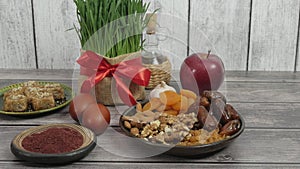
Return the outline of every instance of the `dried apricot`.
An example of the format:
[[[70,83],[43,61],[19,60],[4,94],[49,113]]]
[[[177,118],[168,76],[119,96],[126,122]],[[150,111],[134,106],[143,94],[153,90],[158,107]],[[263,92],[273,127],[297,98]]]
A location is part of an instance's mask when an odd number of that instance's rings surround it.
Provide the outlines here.
[[[188,107],[189,107],[196,102],[195,101],[193,98],[192,98],[188,98]]]
[[[149,110],[154,110],[158,108],[163,103],[161,103],[159,98],[151,98],[151,100],[145,104],[142,110],[143,112]]]
[[[189,107],[188,98],[184,96],[182,96],[181,99],[181,109],[179,110],[184,111],[188,110]]]
[[[162,105],[162,104],[159,98],[151,98],[150,100],[151,106],[151,110],[152,110],[156,109]]]
[[[165,105],[165,109],[163,110],[172,110],[172,106],[169,106]]]
[[[172,105],[178,102],[180,102],[181,99],[180,94],[179,96],[176,92],[172,91],[166,91],[161,93],[160,94],[160,101],[164,104],[168,106]]]
[[[166,114],[176,116],[178,115],[178,111],[174,110],[168,110],[163,112]]]
[[[136,110],[139,111],[143,111],[141,103],[138,102],[136,106]]]
[[[176,103],[173,105],[172,106],[173,109],[177,111],[187,111],[188,107],[189,107],[188,98],[184,96],[181,96],[181,101]]]
[[[197,96],[194,92],[189,90],[183,89],[181,89],[180,94],[187,97],[187,98],[191,98],[195,100],[196,100]]]
[[[162,105],[157,108],[155,109],[159,112],[163,112],[165,109],[165,105]]]
[[[142,108],[143,112],[151,109],[151,104],[152,103],[148,102],[143,106],[143,110]]]
[[[173,110],[180,111],[181,107],[181,102],[178,102],[176,103],[171,106]]]

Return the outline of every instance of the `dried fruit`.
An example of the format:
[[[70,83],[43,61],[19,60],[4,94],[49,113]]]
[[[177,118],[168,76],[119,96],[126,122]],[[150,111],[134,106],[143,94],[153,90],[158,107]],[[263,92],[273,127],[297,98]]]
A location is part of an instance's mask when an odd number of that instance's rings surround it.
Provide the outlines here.
[[[201,128],[202,126],[205,130],[210,131],[211,131],[217,128],[218,127],[218,123],[215,117],[208,113],[206,109],[204,108],[206,107],[200,106],[199,107],[198,114],[197,118],[198,116],[198,120]]]
[[[205,106],[203,107],[209,108],[210,104],[210,103],[207,97],[201,97],[200,100],[200,105]]]
[[[240,118],[237,112],[233,107],[232,105],[228,104],[225,105],[225,110],[229,116],[231,118],[229,119],[235,120],[240,119]]]
[[[209,91],[207,90],[203,92],[202,95],[204,97],[208,98],[210,100],[218,98],[222,99],[223,102],[226,103],[226,97],[221,93],[217,91]]]
[[[149,102],[147,102],[143,107],[142,111],[144,112],[150,110],[151,108],[151,103]]]
[[[161,106],[162,103],[161,103],[159,98],[152,98],[149,102],[145,104],[142,110],[145,111],[151,110],[151,111],[156,109]]]
[[[174,110],[169,110],[162,112],[169,115],[177,116],[178,115],[178,111]]]
[[[176,92],[176,91],[173,87],[169,86],[164,82],[160,82],[162,83],[158,85],[151,91],[149,97],[150,95],[150,99],[153,98],[159,98],[159,94],[165,91],[172,91]]]
[[[175,92],[173,91],[166,91],[161,93],[160,94],[160,101],[164,104],[169,106],[174,104],[178,102],[180,102],[181,98],[182,97]]]
[[[189,106],[189,102],[187,97],[183,96],[181,98],[181,109],[180,110],[185,112],[186,111],[188,110]]]
[[[174,110],[179,111],[186,112],[188,109],[189,105],[187,97],[183,96],[182,95],[180,102],[178,102],[173,105],[172,106],[172,107]]]
[[[159,98],[151,98],[149,102],[151,103],[151,110],[158,109],[156,108],[160,107],[161,103],[162,104]]]
[[[241,124],[239,120],[233,120],[229,122],[222,127],[221,130],[220,134],[223,135],[230,136],[234,134],[239,131],[240,127],[241,129]]]
[[[180,94],[188,98],[192,98],[192,99],[196,100],[197,96],[194,92],[189,90],[183,89],[181,89]]]
[[[195,103],[195,100],[191,98],[188,98],[188,107],[189,107]]]
[[[139,111],[143,111],[141,103],[138,102],[136,106],[136,110]]]

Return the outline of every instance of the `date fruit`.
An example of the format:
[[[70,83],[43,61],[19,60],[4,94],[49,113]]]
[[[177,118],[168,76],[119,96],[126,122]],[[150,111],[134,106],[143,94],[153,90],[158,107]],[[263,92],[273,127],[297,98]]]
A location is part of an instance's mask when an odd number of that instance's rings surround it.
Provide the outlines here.
[[[230,121],[224,125],[221,129],[220,134],[223,135],[230,136],[234,134],[240,130],[241,126],[241,124],[239,120],[234,120]]]
[[[202,93],[202,97],[206,97],[207,98],[211,101],[213,99],[218,99],[216,98],[222,99],[222,100],[225,104],[227,101],[225,96],[221,93],[217,91],[210,91],[206,90]]]
[[[236,120],[240,119],[240,118],[237,112],[233,107],[232,105],[228,104],[226,104],[225,109],[226,114],[227,113],[231,120]]]
[[[197,116],[199,123],[200,127],[201,127],[207,130],[207,131],[211,131],[217,128],[219,124],[218,123],[216,119],[213,115],[209,114],[205,107],[201,106],[199,106],[198,114]]]

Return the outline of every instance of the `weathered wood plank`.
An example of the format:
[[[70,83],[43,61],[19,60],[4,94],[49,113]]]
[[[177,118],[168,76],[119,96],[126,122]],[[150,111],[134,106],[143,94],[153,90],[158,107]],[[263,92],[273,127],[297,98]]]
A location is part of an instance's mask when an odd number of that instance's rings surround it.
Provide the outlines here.
[[[248,72],[244,71],[227,71],[226,74],[225,81],[228,82],[268,82],[286,83],[289,82],[300,82],[300,72],[295,73],[291,72],[277,72],[259,71],[261,72],[252,71]],[[0,78],[4,80],[19,79],[27,79],[50,80],[71,80],[73,76],[73,70],[69,69],[51,70],[47,69],[29,70],[4,69],[0,69]],[[180,80],[179,75],[179,71],[172,71],[172,77],[173,77],[172,81]],[[76,76],[73,77],[76,78]]]
[[[255,128],[287,128],[285,129],[294,128],[300,128],[300,103],[231,103],[243,117],[248,127]],[[13,125],[41,125],[55,123],[76,123],[71,118],[68,113],[68,106],[60,110],[52,113],[47,113],[42,116],[38,117],[16,117],[4,115],[0,115],[0,126]],[[119,126],[119,117],[126,109],[125,105],[124,108],[107,107],[110,111],[111,115],[111,119],[110,126]]]
[[[299,102],[300,100],[300,96],[299,98],[300,91],[298,90],[300,87],[300,83],[267,83],[261,82],[263,83],[232,82],[227,82],[224,86],[220,91],[227,97],[229,101],[234,102],[244,102],[242,103],[251,102],[258,102],[262,103],[279,102]]]
[[[195,163],[202,162],[208,163],[212,162],[214,163],[218,162],[229,163],[265,163],[269,164],[276,163],[298,163],[300,156],[300,130],[298,129],[281,130],[267,129],[260,130],[254,129],[246,129],[242,135],[238,138],[228,147],[213,155],[201,158],[189,158],[177,157],[166,155],[162,155],[145,158],[138,156],[135,158],[128,158],[123,156],[111,154],[112,149],[108,147],[112,147],[115,149],[121,150],[125,148],[130,149],[131,152],[123,152],[128,155],[130,153],[133,155],[142,150],[137,150],[133,147],[129,146],[128,142],[121,141],[125,139],[120,134],[112,133],[112,129],[108,129],[105,135],[98,136],[98,145],[92,153],[81,161],[94,162],[92,161],[101,162],[150,162],[179,163]],[[2,146],[0,148],[0,160],[10,161],[17,159],[10,153],[9,147],[10,143],[14,136],[25,129],[30,127],[12,127],[0,127],[0,135],[1,137],[0,142]]]
[[[39,80],[60,80],[58,79],[65,80],[71,80],[73,75],[73,70],[71,69],[65,69],[67,70],[59,69],[55,70],[47,69],[43,69],[27,70],[21,69],[23,70],[9,69],[0,69],[0,73],[1,81],[4,80],[4,79],[9,81],[9,80],[13,79],[17,80],[18,79],[28,80],[32,79]]]
[[[72,25],[77,23],[76,16],[76,9],[75,5],[72,0],[33,0],[34,13],[35,17],[36,42],[38,61],[39,68],[46,69],[69,69],[74,67],[75,59],[79,57],[80,51],[80,46],[78,37],[75,30],[67,31],[69,29],[75,27]]]
[[[281,83],[292,82],[300,82],[300,73],[286,72],[275,72],[263,71],[265,72],[259,71],[261,72],[253,71],[248,72],[244,71],[227,71],[225,81],[238,81],[257,82],[277,82]]]
[[[8,0],[1,0],[0,11],[0,23],[1,21],[0,30],[0,57],[1,59],[0,64],[0,68],[30,69],[36,68],[34,43],[33,28],[32,10],[31,5],[31,0]]]
[[[150,11],[157,9],[161,9],[157,12],[158,18],[157,35],[160,39],[158,48],[164,55],[168,56],[172,64],[172,68],[175,70],[179,70],[181,65],[187,54],[187,46],[188,24],[188,1],[176,0],[169,1],[167,0],[159,0],[155,1],[151,0],[145,0],[144,2],[151,2]]]
[[[273,82],[275,83],[269,82],[235,82],[229,81],[223,83],[219,90],[222,93],[227,97],[228,101],[233,102],[237,102],[248,103],[246,102],[255,103],[261,103],[284,102],[298,102],[299,104],[300,99],[299,95],[300,91],[298,90],[300,87],[300,83],[281,83]],[[178,91],[180,83],[176,82],[171,82],[170,85],[175,87]]]
[[[147,163],[119,163],[111,162],[113,163],[105,162],[77,162],[75,163],[63,166],[55,166],[55,168],[64,169],[70,169],[68,168],[79,169],[85,168],[92,169],[113,169],[117,168],[128,169],[146,169],[144,168],[153,169],[159,169],[164,168],[173,169],[192,168],[199,169],[197,168],[210,169],[221,169],[225,168],[236,169],[255,169],[259,168],[270,169],[278,168],[283,169],[296,169],[300,167],[300,165],[296,164],[233,164],[223,163],[219,164],[201,163],[168,163],[170,164],[162,163],[153,163],[155,162]],[[49,168],[49,166],[42,165],[25,162],[12,162],[8,161],[10,162],[0,162],[0,167],[3,169],[11,169],[28,168],[45,167]]]
[[[300,1],[296,0],[253,0],[252,15],[250,46],[249,66],[249,70],[260,70],[283,71],[294,71],[295,57],[298,26],[299,16],[299,11]]]
[[[299,19],[299,24],[298,22],[299,26],[298,39],[297,54],[295,62],[296,66],[295,64],[295,71],[298,71],[299,73],[300,69],[300,17]],[[299,18],[300,16],[300,11],[299,13]]]
[[[206,52],[211,49],[215,53],[221,57],[224,63],[226,70],[246,70],[249,26],[250,0],[243,1],[235,0],[228,1],[224,0],[219,1],[201,0],[191,0],[191,9],[190,46],[190,53],[201,52]]]

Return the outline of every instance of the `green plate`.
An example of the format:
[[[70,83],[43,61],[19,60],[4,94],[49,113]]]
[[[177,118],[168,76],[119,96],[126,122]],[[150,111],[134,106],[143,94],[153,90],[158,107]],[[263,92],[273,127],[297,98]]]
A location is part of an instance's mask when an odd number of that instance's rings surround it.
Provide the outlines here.
[[[14,84],[0,89],[0,114],[11,115],[21,116],[34,115],[51,112],[55,110],[57,110],[66,106],[70,103],[74,96],[74,94],[69,86],[62,84],[59,83],[64,90],[65,94],[66,100],[65,102],[52,108],[48,109],[40,110],[36,111],[24,112],[9,112],[3,111],[3,106],[4,102],[3,99],[4,93],[11,89],[16,88],[22,85],[24,83],[17,83],[19,84]],[[58,82],[42,82],[38,81],[38,83],[43,84],[41,85],[57,83]]]

